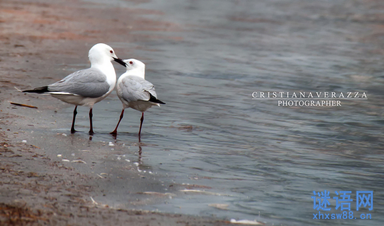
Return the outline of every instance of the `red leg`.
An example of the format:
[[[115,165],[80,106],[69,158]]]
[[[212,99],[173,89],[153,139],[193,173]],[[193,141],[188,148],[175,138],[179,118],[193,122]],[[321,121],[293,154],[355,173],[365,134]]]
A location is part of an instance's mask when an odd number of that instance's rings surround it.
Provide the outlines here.
[[[144,119],[144,112],[142,112],[142,116],[140,120],[140,127],[138,135],[139,137],[139,143],[141,139],[141,132],[142,126]]]
[[[117,129],[123,117],[124,113],[124,109],[123,109],[120,115],[120,118],[114,131],[109,134],[116,135],[117,133]]]

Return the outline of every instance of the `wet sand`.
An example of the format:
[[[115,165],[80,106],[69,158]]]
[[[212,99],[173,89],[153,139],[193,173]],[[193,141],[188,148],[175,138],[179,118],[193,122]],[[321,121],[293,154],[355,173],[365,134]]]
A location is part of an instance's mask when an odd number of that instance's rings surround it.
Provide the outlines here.
[[[97,42],[115,43],[148,38],[144,35],[134,35],[129,32],[133,29],[151,30],[155,29],[174,30],[179,28],[171,24],[142,18],[137,15],[147,15],[160,13],[152,10],[133,11],[128,8],[100,7],[96,4],[86,3],[74,0],[68,1],[23,1],[5,0],[0,2],[0,42],[2,47],[0,51],[0,141],[0,225],[226,225],[228,221],[202,217],[134,210],[138,203],[149,203],[167,199],[161,196],[161,186],[155,176],[138,174],[133,168],[124,167],[124,176],[128,175],[129,182],[124,188],[132,198],[129,208],[111,207],[92,198],[93,195],[103,193],[114,180],[123,180],[119,175],[95,174],[104,171],[96,163],[102,161],[93,156],[90,152],[97,153],[106,149],[108,145],[87,141],[84,136],[68,135],[71,116],[63,119],[57,112],[69,106],[49,96],[39,95],[28,95],[18,92],[14,87],[25,89],[55,82],[74,71],[66,65],[77,63],[87,65],[87,54],[90,47]],[[67,157],[69,162],[58,161],[55,153],[69,146],[85,154]],[[50,128],[68,128],[68,130],[52,134]],[[36,106],[38,109],[13,105],[11,102]],[[114,47],[117,53],[129,54],[129,50],[124,50]],[[169,184],[169,191],[176,191],[178,186]],[[143,196],[142,191],[153,191],[153,195]],[[117,146],[113,150],[116,154],[121,147]]]
[[[167,1],[113,0],[106,4],[99,0],[63,1],[5,1],[0,2],[0,134],[0,184],[0,225],[141,225],[223,225],[229,222],[216,219],[256,219],[268,225],[307,225],[328,223],[313,221],[313,192],[325,189],[332,191],[374,191],[375,207],[373,219],[364,225],[381,225],[383,209],[382,180],[384,158],[382,154],[383,114],[383,63],[382,1],[333,1],[280,0],[272,1]],[[97,42],[109,43],[121,58],[137,58],[147,63],[147,79],[155,85],[160,99],[167,103],[164,107],[149,109],[141,144],[137,140],[140,112],[127,110],[116,140],[109,133],[114,129],[121,111],[121,104],[114,92],[94,107],[94,136],[89,140],[88,108],[79,107],[75,134],[70,134],[73,107],[47,95],[23,94],[13,88],[27,89],[52,83],[75,71],[89,66],[87,55],[89,48]],[[281,107],[273,100],[252,100],[252,91],[368,92],[368,99],[342,101],[342,107]],[[343,221],[334,224],[362,225],[361,221]],[[125,70],[114,63],[118,76]],[[11,102],[38,107],[32,108],[12,105]],[[182,191],[186,189],[199,190],[201,194]]]

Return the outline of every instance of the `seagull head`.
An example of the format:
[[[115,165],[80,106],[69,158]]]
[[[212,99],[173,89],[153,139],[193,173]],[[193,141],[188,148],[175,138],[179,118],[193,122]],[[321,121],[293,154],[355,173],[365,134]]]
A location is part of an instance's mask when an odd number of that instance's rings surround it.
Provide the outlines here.
[[[124,66],[126,66],[122,59],[118,58],[115,53],[115,52],[110,46],[103,43],[99,43],[95,45],[89,50],[89,52],[88,56],[91,63],[92,64],[102,64],[107,61],[108,62],[113,61],[113,60]]]
[[[127,71],[134,70],[139,70],[144,72],[145,70],[145,64],[142,62],[138,60],[134,59],[126,59],[122,61],[126,64],[126,67]]]
[[[126,59],[122,61],[126,64],[126,72],[125,74],[129,75],[133,75],[141,77],[144,79],[145,77],[145,64],[142,62],[138,60],[134,59]]]

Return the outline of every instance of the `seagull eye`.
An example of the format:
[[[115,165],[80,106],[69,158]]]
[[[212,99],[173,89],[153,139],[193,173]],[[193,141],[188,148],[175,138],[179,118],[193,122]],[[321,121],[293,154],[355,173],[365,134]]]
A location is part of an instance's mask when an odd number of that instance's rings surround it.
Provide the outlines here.
[[[128,62],[132,65],[133,65],[133,62],[132,61]]]
[[[110,50],[110,53],[113,54],[113,50]]]

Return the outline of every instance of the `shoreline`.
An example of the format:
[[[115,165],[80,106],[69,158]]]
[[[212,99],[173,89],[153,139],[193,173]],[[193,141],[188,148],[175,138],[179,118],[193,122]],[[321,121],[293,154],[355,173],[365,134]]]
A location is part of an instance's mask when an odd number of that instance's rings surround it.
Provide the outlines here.
[[[159,13],[144,10],[135,14],[127,13],[131,9],[109,7],[105,8],[91,7],[83,2],[74,0],[69,3],[63,0],[52,2],[45,0],[37,2],[4,0],[0,4],[0,25],[2,29],[1,43],[3,47],[0,51],[1,99],[0,136],[1,140],[0,155],[1,184],[0,223],[4,225],[131,225],[227,225],[230,221],[204,217],[163,213],[140,210],[134,210],[134,205],[130,208],[118,208],[98,203],[97,199],[92,199],[92,194],[102,193],[103,189],[108,189],[107,183],[113,179],[103,177],[99,178],[90,172],[101,170],[91,163],[101,161],[92,155],[80,154],[85,150],[91,147],[93,152],[101,151],[108,147],[99,142],[88,144],[81,131],[80,135],[68,135],[70,124],[56,112],[69,106],[49,96],[39,95],[28,95],[18,92],[14,87],[24,89],[54,82],[69,74],[72,69],[67,66],[76,62],[87,64],[85,57],[91,45],[98,42],[112,43],[123,42],[128,38],[133,40],[140,38],[126,31],[130,24],[124,21],[140,22],[140,18],[135,19],[138,13]],[[134,198],[148,183],[155,193],[160,187],[154,176],[147,176],[145,181],[137,171],[127,169],[131,184],[128,189]],[[69,145],[78,149],[70,164],[53,158],[60,149]],[[149,29],[154,25],[162,22],[143,20],[142,25]],[[9,102],[38,106],[36,109],[13,105]],[[52,133],[52,128],[68,128],[68,131]],[[114,48],[117,53],[124,53],[120,48]],[[97,28],[90,27],[89,24],[98,24]],[[152,196],[152,201],[160,198]],[[100,15],[97,19],[92,15]],[[120,147],[113,151],[118,152]],[[101,41],[99,37],[106,38]],[[177,185],[172,189],[176,191]]]

